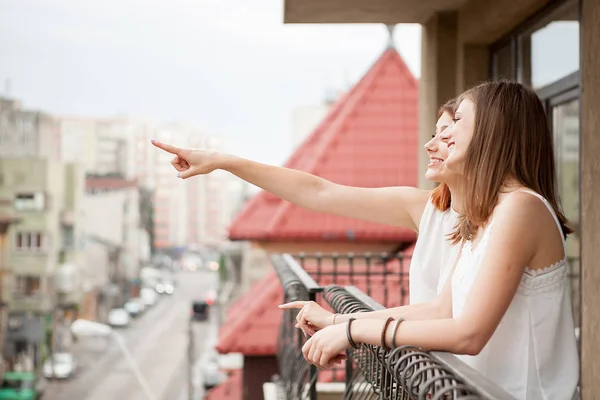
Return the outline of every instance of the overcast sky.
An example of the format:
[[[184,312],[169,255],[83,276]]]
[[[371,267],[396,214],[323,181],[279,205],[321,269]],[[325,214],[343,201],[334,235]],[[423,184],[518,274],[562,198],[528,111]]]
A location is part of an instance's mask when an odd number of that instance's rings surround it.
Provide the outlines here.
[[[196,124],[208,132],[226,138],[235,153],[268,162],[280,163],[289,155],[291,139],[291,111],[298,106],[319,104],[328,90],[342,87],[359,79],[386,47],[388,34],[384,25],[283,25],[283,0],[106,0],[100,1],[64,0],[0,0],[0,89],[4,94],[6,80],[10,78],[10,95],[19,99],[28,107],[58,114],[89,116],[133,115],[155,118],[160,121]],[[396,46],[415,75],[420,72],[420,27],[416,25],[397,26],[394,37]]]

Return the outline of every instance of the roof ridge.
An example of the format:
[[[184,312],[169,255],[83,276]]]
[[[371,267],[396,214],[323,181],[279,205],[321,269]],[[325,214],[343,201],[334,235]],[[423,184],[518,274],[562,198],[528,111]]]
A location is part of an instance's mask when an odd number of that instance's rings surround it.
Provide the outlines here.
[[[380,55],[364,76],[360,79],[348,93],[344,101],[340,101],[337,111],[338,115],[331,123],[329,129],[325,132],[326,136],[315,151],[317,155],[305,172],[312,173],[316,167],[327,153],[326,151],[336,137],[341,125],[347,121],[345,117],[351,114],[355,109],[361,96],[358,96],[365,92],[373,83],[378,76],[378,74],[384,63],[384,58],[391,52],[397,51],[392,48],[388,48]],[[286,201],[281,208],[277,210],[276,214],[267,228],[267,232],[273,232],[281,223],[281,216],[286,214],[292,203]],[[342,107],[348,104],[348,107]],[[339,112],[341,108],[343,113]]]

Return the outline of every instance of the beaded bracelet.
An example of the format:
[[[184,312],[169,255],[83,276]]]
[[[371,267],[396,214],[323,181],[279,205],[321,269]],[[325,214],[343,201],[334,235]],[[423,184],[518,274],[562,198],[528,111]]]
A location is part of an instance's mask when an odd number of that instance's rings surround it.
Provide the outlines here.
[[[336,317],[341,314],[337,313],[333,315],[332,321],[332,325],[335,325]]]
[[[381,334],[381,347],[386,350],[390,350],[390,346],[389,348],[386,344],[385,338],[387,329],[389,325],[394,319],[391,317],[389,317],[386,321],[383,327]]]
[[[359,347],[354,341],[351,335],[351,325],[354,320],[356,320],[356,318],[351,318],[348,320],[347,327],[347,331],[346,329],[347,337],[348,341],[351,347],[355,349],[358,349]]]

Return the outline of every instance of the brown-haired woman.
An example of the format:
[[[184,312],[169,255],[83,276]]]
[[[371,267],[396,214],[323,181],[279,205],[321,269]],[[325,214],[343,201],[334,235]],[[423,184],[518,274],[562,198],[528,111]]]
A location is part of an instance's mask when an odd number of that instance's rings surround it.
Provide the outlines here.
[[[483,84],[468,91],[460,97],[454,124],[443,133],[450,148],[446,166],[463,177],[464,193],[461,215],[452,239],[463,244],[460,256],[448,281],[438,299],[426,307],[407,307],[398,322],[384,325],[383,321],[359,319],[352,323],[350,333],[354,342],[381,345],[382,334],[387,346],[411,344],[427,349],[453,352],[481,373],[519,399],[563,400],[577,398],[579,363],[567,278],[564,238],[570,232],[558,203],[552,138],[541,101],[533,91],[517,83],[502,81]],[[306,358],[318,366],[328,366],[340,359],[340,352],[350,346],[346,335],[347,323],[324,328],[309,339],[303,349]]]

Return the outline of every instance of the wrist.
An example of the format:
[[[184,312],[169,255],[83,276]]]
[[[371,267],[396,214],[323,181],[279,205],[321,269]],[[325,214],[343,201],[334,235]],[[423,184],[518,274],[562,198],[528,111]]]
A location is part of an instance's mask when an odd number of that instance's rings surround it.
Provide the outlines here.
[[[356,319],[352,324],[351,330],[351,334],[353,339],[355,343],[359,344],[363,343],[367,343],[367,340],[365,336],[366,335],[365,330],[365,320]]]
[[[232,173],[234,169],[235,170],[238,163],[241,159],[230,154],[224,153],[215,153],[215,169],[219,169],[224,170]]]

